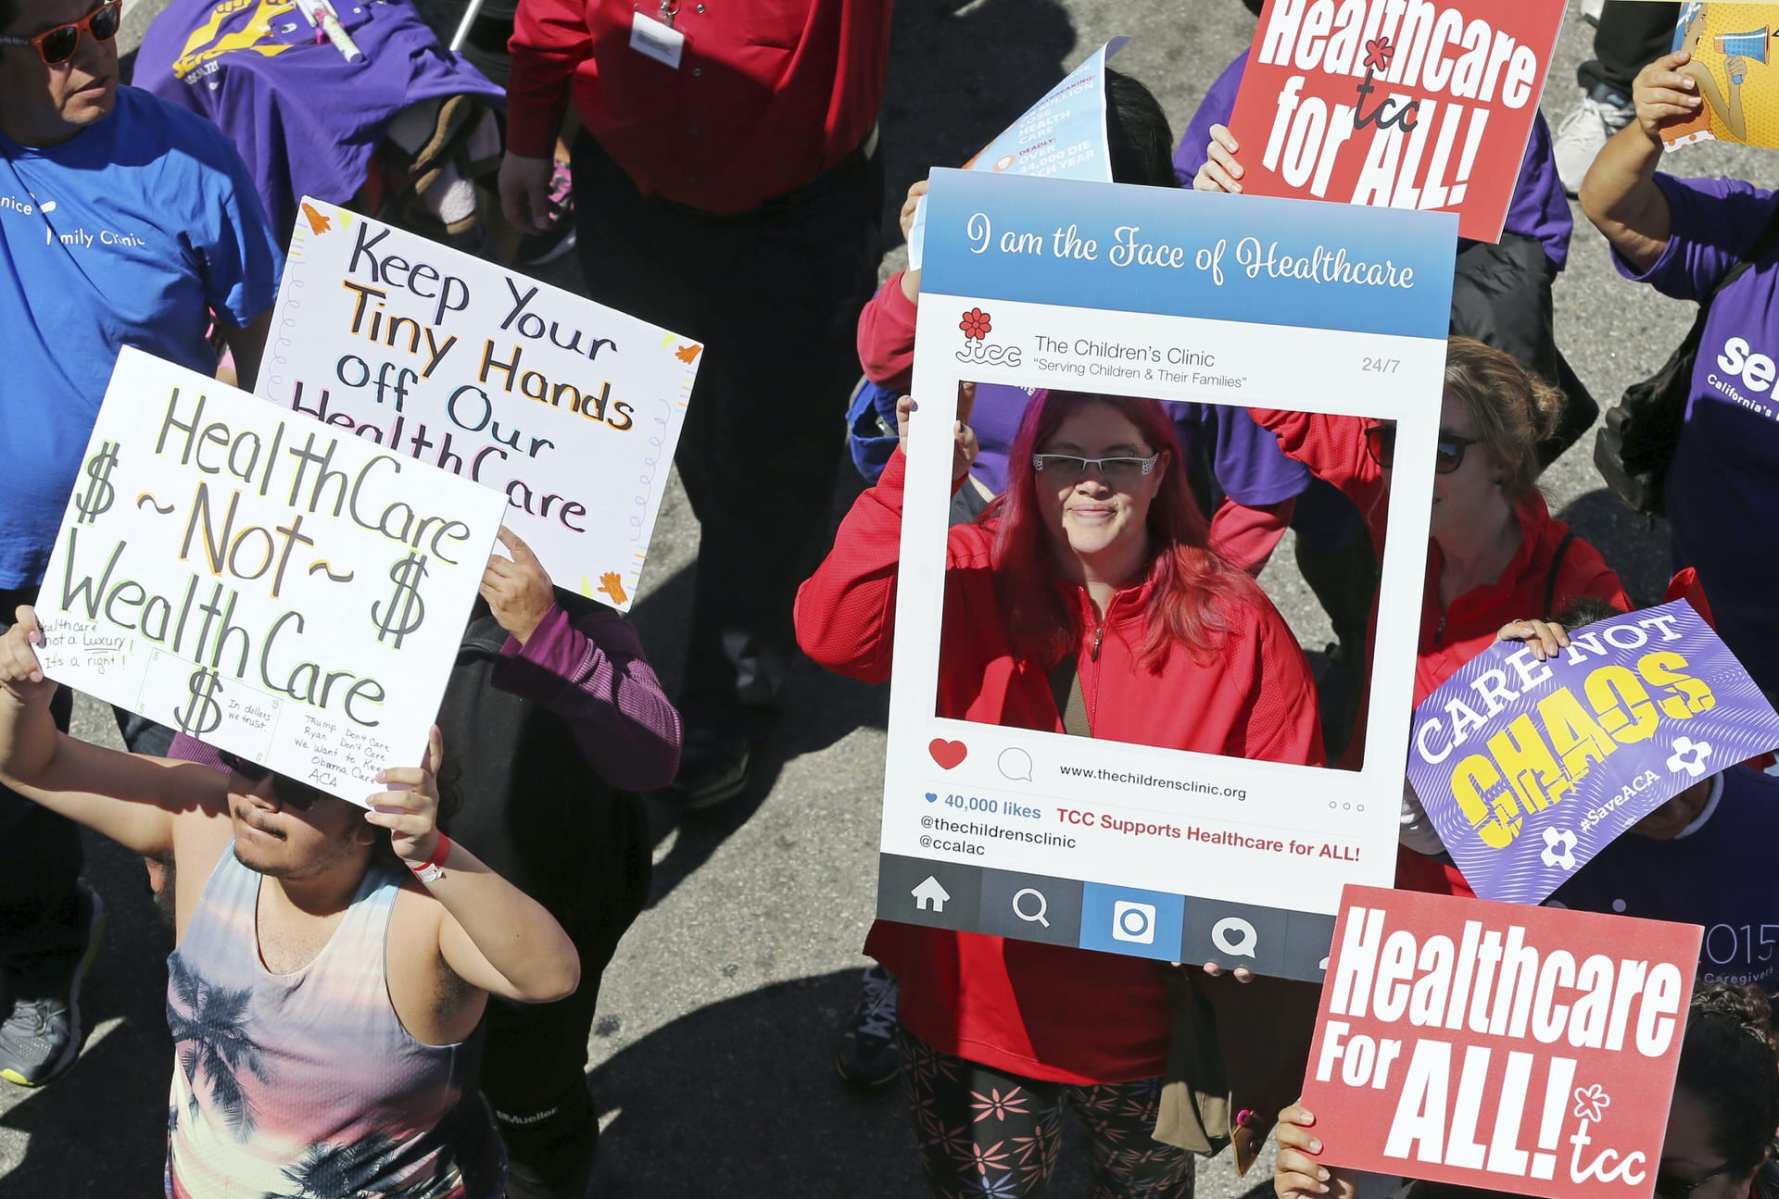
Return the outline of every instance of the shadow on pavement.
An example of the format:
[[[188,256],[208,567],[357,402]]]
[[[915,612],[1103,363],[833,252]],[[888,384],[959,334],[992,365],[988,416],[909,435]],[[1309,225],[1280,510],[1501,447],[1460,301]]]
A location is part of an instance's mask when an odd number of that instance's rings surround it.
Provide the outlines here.
[[[1652,520],[1632,512],[1605,487],[1584,494],[1564,507],[1558,515],[1579,535],[1593,544],[1617,573],[1635,604],[1641,607],[1660,602],[1672,573],[1669,564],[1669,530],[1665,521]]]
[[[149,899],[140,858],[87,833],[85,878],[101,893],[109,914],[104,946],[82,995],[83,1023],[90,1031],[82,1057],[70,1071],[0,1116],[0,1127],[28,1135],[28,1146],[21,1164],[0,1182],[0,1197],[21,1199],[53,1196],[59,1199],[160,1195],[164,1159],[167,1103],[172,1054],[165,1023],[165,960],[172,938]]]

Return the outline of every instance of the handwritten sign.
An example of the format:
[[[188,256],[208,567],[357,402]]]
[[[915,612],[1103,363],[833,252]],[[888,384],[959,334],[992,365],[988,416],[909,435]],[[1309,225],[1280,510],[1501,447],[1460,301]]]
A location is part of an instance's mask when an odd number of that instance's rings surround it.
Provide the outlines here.
[[[1442,841],[1478,896],[1518,903],[1539,903],[1603,848],[1668,799],[1700,780],[1779,745],[1779,716],[1731,652],[1685,600],[1677,601],[1571,631],[1571,647],[1549,662],[1539,663],[1527,645],[1499,642],[1469,662],[1417,708],[1407,774]]]
[[[47,674],[59,681],[358,804],[382,788],[371,781],[384,767],[419,763],[506,504],[498,495],[303,416],[282,413],[212,379],[129,348],[118,357],[42,586],[38,607],[48,643],[38,652]]]
[[[1330,1165],[1558,1199],[1642,1199],[1652,1193],[1683,1036],[1702,929],[1694,926],[1353,886],[1345,890],[1303,1092]]]
[[[1664,127],[1661,136],[1669,149],[1702,141],[1715,140],[1779,149],[1779,45],[1779,4],[1701,3],[1694,0],[1680,6],[1672,49],[1689,53],[1691,60],[1680,70],[1691,78],[1703,102],[1694,118]]]
[[[1106,124],[1107,90],[1105,71],[1107,61],[1129,42],[1125,37],[1115,37],[1099,48],[965,165],[968,170],[1110,183],[1113,179]],[[920,198],[908,237],[908,270],[922,270],[925,238],[926,201]]]
[[[502,492],[510,507],[507,523],[533,547],[556,584],[627,611],[635,595],[702,352],[700,343],[322,201],[304,199],[300,210],[256,394],[386,448]]]
[[[1526,0],[1512,4],[1474,0],[1268,0],[1259,24],[1230,126],[1240,145],[1245,192],[1375,206],[1458,212],[1461,237],[1493,243],[1500,237],[1564,12],[1564,0]]]

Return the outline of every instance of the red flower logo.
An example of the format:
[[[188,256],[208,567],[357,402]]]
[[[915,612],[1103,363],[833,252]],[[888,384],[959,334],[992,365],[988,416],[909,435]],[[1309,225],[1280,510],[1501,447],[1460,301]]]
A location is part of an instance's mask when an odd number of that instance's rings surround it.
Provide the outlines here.
[[[1366,52],[1365,65],[1370,71],[1387,71],[1394,54],[1394,47],[1388,37],[1379,37],[1366,43]]]
[[[967,340],[983,340],[992,329],[990,314],[982,310],[977,306],[963,314],[959,326]]]

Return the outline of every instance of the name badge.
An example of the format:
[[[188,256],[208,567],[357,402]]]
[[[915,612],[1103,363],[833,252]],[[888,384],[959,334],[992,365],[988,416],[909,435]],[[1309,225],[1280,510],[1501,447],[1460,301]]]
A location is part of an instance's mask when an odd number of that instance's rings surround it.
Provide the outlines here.
[[[680,67],[685,43],[685,35],[671,26],[648,16],[639,10],[633,13],[633,23],[630,44],[632,49],[677,71]]]

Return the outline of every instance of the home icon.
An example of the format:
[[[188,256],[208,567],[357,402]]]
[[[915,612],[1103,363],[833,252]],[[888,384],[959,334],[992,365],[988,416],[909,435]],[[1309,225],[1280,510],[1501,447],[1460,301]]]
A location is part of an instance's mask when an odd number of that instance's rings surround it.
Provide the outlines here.
[[[915,899],[917,910],[943,913],[945,905],[951,898],[934,876],[930,875],[910,892]]]

